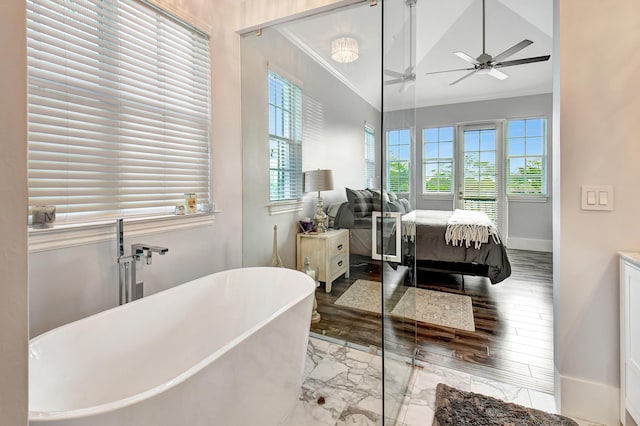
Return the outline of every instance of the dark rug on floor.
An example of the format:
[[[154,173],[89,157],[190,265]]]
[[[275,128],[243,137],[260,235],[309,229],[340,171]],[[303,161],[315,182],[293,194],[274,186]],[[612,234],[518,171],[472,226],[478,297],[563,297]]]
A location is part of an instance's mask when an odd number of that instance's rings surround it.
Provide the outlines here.
[[[564,416],[553,414],[512,403],[508,403],[492,397],[470,392],[462,391],[439,382],[436,389],[436,405],[433,426],[462,426],[466,425],[485,426],[499,425],[504,426],[536,426],[540,425],[579,426],[576,422]]]

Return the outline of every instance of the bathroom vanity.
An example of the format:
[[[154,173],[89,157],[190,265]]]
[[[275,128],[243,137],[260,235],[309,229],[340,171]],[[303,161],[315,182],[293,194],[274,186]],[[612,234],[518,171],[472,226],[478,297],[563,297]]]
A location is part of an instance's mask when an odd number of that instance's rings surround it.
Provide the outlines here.
[[[620,252],[620,353],[621,357],[620,368],[620,418],[623,425],[632,422],[627,422],[627,412],[636,423],[640,423],[640,253]]]

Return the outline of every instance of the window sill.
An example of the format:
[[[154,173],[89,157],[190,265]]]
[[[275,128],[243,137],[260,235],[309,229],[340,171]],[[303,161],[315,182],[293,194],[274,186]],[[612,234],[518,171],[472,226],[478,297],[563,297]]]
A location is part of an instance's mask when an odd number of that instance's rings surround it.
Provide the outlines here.
[[[28,228],[29,246],[29,252],[32,253],[110,241],[115,239],[115,220],[92,223],[60,225],[50,228],[36,229]],[[215,212],[199,213],[187,215],[167,215],[154,217],[125,219],[125,238],[134,237],[207,225],[215,223]]]
[[[289,213],[294,212],[301,211],[303,207],[303,202],[300,200],[293,200],[291,201],[287,201],[275,202],[268,205],[267,206],[270,216],[278,214]]]
[[[452,193],[422,193],[420,197],[424,200],[433,200],[448,201],[452,201],[454,197]]]
[[[544,195],[508,195],[507,198],[508,202],[512,202],[533,203],[544,203],[548,202],[548,196]]]

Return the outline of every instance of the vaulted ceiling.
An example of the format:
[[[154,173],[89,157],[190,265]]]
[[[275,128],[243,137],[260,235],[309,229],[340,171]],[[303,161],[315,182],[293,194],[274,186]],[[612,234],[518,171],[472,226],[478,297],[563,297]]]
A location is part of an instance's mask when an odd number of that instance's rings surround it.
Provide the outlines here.
[[[404,0],[385,0],[383,27],[380,6],[369,7],[367,3],[279,25],[279,30],[294,43],[376,108],[380,109],[382,93],[386,110],[446,104],[552,92],[552,57],[549,61],[500,68],[509,77],[501,81],[488,75],[475,74],[453,85],[449,84],[470,71],[458,71],[428,75],[424,73],[445,70],[467,68],[473,65],[454,55],[453,51],[462,51],[475,58],[483,52],[482,0],[417,0],[414,7],[415,24],[411,24],[411,10]],[[507,59],[512,60],[552,54],[553,0],[486,0],[485,13],[485,53],[495,56],[523,40],[528,39],[534,42]],[[331,40],[343,36],[355,37],[359,45],[359,58],[345,65],[331,60]],[[404,73],[412,64],[415,81],[388,85],[381,91],[381,81],[394,78],[382,74],[382,65],[393,72]],[[412,25],[415,35],[412,44],[410,36]],[[380,49],[383,42],[384,27],[384,49]]]

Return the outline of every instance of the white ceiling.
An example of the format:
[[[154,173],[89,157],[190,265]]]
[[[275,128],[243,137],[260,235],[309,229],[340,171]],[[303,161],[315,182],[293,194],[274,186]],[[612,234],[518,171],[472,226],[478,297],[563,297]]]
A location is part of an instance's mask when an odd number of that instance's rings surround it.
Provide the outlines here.
[[[455,85],[448,85],[468,72],[460,71],[425,76],[426,72],[470,67],[469,63],[452,54],[460,50],[475,58],[482,53],[482,0],[417,0],[415,7],[415,84],[384,85],[385,110],[446,104],[552,92],[552,57],[549,61],[501,68],[510,77],[501,81],[487,75],[474,75]],[[277,27],[284,35],[372,105],[380,110],[381,98],[381,10],[380,6],[371,7],[366,3],[283,24]],[[553,0],[486,0],[486,53],[495,56],[524,39],[535,42],[507,59],[511,60],[551,54],[553,29]],[[404,0],[385,0],[384,35],[384,67],[402,73],[411,63],[409,51],[410,12]],[[357,61],[347,64],[340,64],[330,60],[330,42],[338,36],[350,36],[358,39],[360,55]]]

